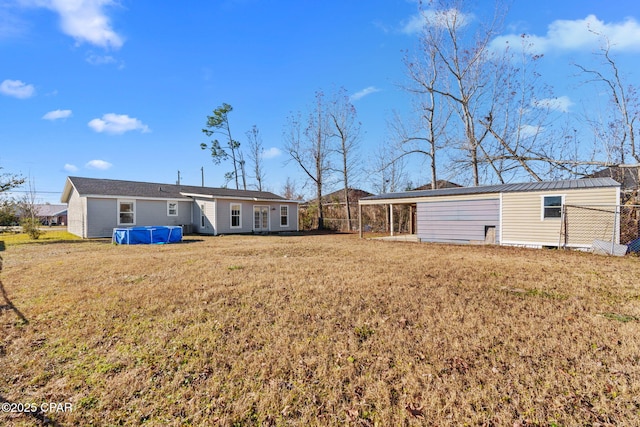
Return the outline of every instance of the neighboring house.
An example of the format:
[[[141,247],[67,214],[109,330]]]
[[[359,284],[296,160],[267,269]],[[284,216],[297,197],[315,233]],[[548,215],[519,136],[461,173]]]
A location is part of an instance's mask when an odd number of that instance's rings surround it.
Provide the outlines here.
[[[348,191],[349,203],[351,210],[351,224],[347,224],[346,206],[344,188],[325,195],[322,198],[323,207],[324,227],[330,229],[347,231],[348,230],[356,230],[358,218],[358,201],[364,197],[372,196],[373,194],[363,190],[351,188]],[[302,225],[304,229],[313,229],[317,227],[317,201],[315,198],[304,202],[300,206],[300,216],[302,220]]]
[[[436,180],[436,189],[449,188],[456,188],[463,187],[460,185],[449,181],[443,180]],[[411,191],[422,190],[431,190],[433,186],[429,183],[415,188]]]
[[[610,178],[588,178],[588,179],[452,188],[383,194],[360,199],[360,211],[364,206],[385,204],[390,206],[392,215],[394,205],[408,205],[416,211],[415,233],[420,241],[462,243],[489,243],[535,247],[558,247],[562,223],[561,219],[562,205],[606,205],[611,206],[620,204],[620,184]],[[585,238],[585,241],[573,241],[570,247],[590,247],[593,241]]]
[[[44,225],[67,225],[67,204],[36,204],[35,207],[35,211],[37,216]]]
[[[639,191],[640,189],[640,165],[636,166],[618,166],[603,168],[589,176],[594,178],[603,177],[610,177],[621,184],[621,191],[623,194],[623,199],[628,199],[635,196],[636,198],[640,197]],[[627,200],[623,200],[625,203]]]
[[[83,238],[112,237],[113,228],[141,226],[183,226],[185,234],[192,231],[203,234],[264,233],[298,231],[298,202],[286,199],[269,192],[251,191],[180,185],[75,177],[67,177],[61,200],[68,204],[68,231]]]

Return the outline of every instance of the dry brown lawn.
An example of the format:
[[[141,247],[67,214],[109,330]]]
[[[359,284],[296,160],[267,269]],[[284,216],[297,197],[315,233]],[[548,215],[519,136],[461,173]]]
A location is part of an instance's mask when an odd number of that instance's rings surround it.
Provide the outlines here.
[[[99,241],[9,245],[0,254],[3,260],[0,324],[0,401],[12,406],[69,403],[73,410],[64,412],[0,413],[0,425],[67,425],[378,426],[450,425],[527,426],[640,425],[640,260],[636,257],[616,258],[573,252],[424,244],[362,240],[350,235],[322,236],[235,236],[194,238],[183,244],[126,247]]]

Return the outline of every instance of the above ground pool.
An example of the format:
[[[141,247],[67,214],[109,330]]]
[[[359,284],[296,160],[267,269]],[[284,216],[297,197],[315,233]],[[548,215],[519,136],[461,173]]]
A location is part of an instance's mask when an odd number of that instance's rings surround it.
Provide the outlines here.
[[[148,226],[144,227],[113,228],[112,242],[118,244],[156,244],[177,243],[182,241],[182,226]]]

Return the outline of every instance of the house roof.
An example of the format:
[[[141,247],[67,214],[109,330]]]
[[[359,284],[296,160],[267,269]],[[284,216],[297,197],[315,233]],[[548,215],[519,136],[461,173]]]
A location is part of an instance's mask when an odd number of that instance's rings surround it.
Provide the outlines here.
[[[437,189],[448,188],[457,188],[462,187],[461,185],[445,180],[436,180],[436,187]],[[415,188],[411,191],[424,190],[428,190],[432,189],[431,187],[431,183],[429,183]]]
[[[504,184],[472,187],[458,187],[429,190],[410,191],[382,194],[364,198],[361,200],[381,200],[444,196],[515,192],[550,191],[555,190],[570,190],[586,188],[613,187],[619,187],[621,184],[610,178],[585,178],[587,179],[551,181],[545,181],[525,183]]]
[[[37,204],[35,207],[38,216],[43,217],[47,217],[58,216],[66,214],[67,208],[67,204]]]
[[[609,177],[622,184],[622,189],[629,190],[640,188],[640,182],[639,173],[640,165],[636,166],[621,167],[619,166],[605,168],[593,173],[590,177]]]
[[[341,189],[328,194],[323,195],[322,199],[323,203],[328,204],[345,204],[344,193],[344,189]],[[365,197],[373,196],[373,194],[361,189],[349,188],[349,197],[350,203],[357,203],[358,200]],[[317,203],[315,198],[304,202],[303,205],[311,205]]]
[[[61,200],[68,203],[72,188],[76,189],[80,196],[103,196],[160,199],[190,199],[190,196],[200,196],[214,198],[227,198],[251,200],[278,200],[285,201],[286,199],[270,192],[194,186],[156,183],[79,177],[68,177]]]

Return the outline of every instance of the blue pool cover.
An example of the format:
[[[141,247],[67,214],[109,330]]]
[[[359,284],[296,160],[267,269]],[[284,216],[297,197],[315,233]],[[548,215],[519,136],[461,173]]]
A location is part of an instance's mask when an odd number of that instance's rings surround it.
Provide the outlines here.
[[[148,226],[144,227],[114,228],[113,231],[112,242],[118,244],[127,244],[131,245],[138,244],[156,244],[177,243],[182,241],[182,226]]]

